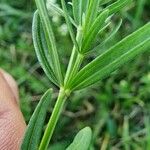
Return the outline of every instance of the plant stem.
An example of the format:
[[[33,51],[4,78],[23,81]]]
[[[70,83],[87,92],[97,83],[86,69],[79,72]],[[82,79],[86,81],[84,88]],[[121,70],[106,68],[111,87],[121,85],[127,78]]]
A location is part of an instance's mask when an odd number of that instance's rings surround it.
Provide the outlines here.
[[[75,62],[77,55],[77,51],[74,45],[72,52],[69,63],[65,77],[65,81],[64,81],[66,85],[66,83],[67,81],[71,72]]]
[[[79,50],[77,50],[77,49],[74,45],[72,52],[69,63],[65,77],[65,79],[64,84],[66,88],[69,82],[72,77],[73,74],[74,76],[77,72],[79,68],[82,63],[84,57],[81,53],[80,55],[80,51],[79,53],[81,45],[83,30],[82,32],[82,28],[80,25],[77,30],[76,40],[77,40],[79,46]]]
[[[84,56],[82,54],[78,53],[78,54],[73,67],[66,82],[65,81],[65,86],[68,90],[69,88],[70,81],[72,81],[72,78],[75,76],[79,69],[82,63]]]
[[[56,102],[55,106],[49,121],[47,125],[47,127],[45,131],[44,135],[40,144],[39,150],[46,150],[50,141],[55,128],[61,112],[65,102],[67,98],[66,92],[65,90],[61,88],[59,94],[59,95]]]

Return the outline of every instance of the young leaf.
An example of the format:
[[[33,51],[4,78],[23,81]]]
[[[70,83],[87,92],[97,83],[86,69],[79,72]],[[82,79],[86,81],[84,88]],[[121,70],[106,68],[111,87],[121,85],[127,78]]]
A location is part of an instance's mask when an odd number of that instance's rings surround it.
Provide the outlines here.
[[[85,16],[86,14],[88,9],[89,3],[90,0],[82,0],[82,16],[84,12]]]
[[[81,53],[85,53],[90,49],[92,44],[93,44],[93,42],[97,36],[99,31],[103,26],[105,23],[105,21],[108,15],[109,11],[107,10],[106,10],[100,14],[94,22],[87,35],[86,35],[84,40],[83,41],[82,50],[81,48]]]
[[[37,150],[39,146],[40,142],[40,140],[41,136],[44,123],[47,111],[49,107],[49,105],[51,101],[52,90],[51,89],[47,91],[41,99],[34,112],[31,118],[26,131],[21,147],[21,150]]]
[[[102,0],[101,3],[101,5],[107,4],[108,3],[112,1],[113,0]]]
[[[78,90],[76,89],[81,89],[85,87],[89,86],[95,83],[101,79],[107,76],[119,67],[123,65],[127,62],[132,59],[137,55],[140,54],[146,50],[150,45],[150,23],[148,23],[142,27],[141,28],[125,38],[107,51],[98,57],[82,69],[81,70],[75,77],[70,86],[72,88]]]
[[[82,3],[81,4],[82,0],[72,0],[73,8],[73,13],[75,21],[77,24],[80,24],[81,20],[81,11],[82,5],[81,7]]]
[[[75,22],[79,25],[83,24],[82,23],[82,17],[83,13],[85,13],[85,15],[88,7],[89,0],[72,0],[73,6],[73,11]]]
[[[43,28],[45,36],[48,49],[49,54],[51,57],[50,62],[51,60],[51,68],[52,68],[54,73],[60,84],[63,84],[63,78],[60,65],[59,59],[57,51],[56,43],[54,34],[52,28],[51,22],[48,15],[48,10],[47,12],[45,1],[41,0],[35,0],[38,10],[38,11],[40,18]]]
[[[132,2],[132,0],[119,0],[115,2],[107,7],[105,8],[108,9],[109,9],[109,14],[111,14],[115,13],[119,11],[126,6]]]
[[[85,23],[84,32],[86,34],[91,26],[95,20],[98,14],[99,2],[102,0],[90,0],[89,2],[89,6],[87,12]]]
[[[49,14],[50,15],[51,15],[51,11],[52,11],[60,15],[61,16],[65,17],[65,14],[63,10],[55,4],[51,2],[51,0],[47,1],[47,7]],[[77,28],[77,26],[73,19],[73,18],[70,17],[72,16],[69,17],[72,24]]]
[[[79,132],[76,136],[73,142],[66,150],[88,150],[91,142],[92,136],[92,132],[90,128],[89,127],[85,127],[85,128],[79,131]]]
[[[71,16],[69,16],[67,8],[64,0],[61,0],[61,3],[64,11],[66,23],[67,23],[68,29],[70,33],[71,38],[74,44],[77,49],[78,51],[79,49],[79,47],[77,42],[75,36],[72,26],[72,25],[69,18]]]
[[[95,47],[92,51],[101,51],[101,48],[102,46],[107,44],[107,42],[109,42],[115,35],[118,31],[122,23],[122,20],[120,20],[118,24],[115,28],[113,28],[109,35],[106,36],[108,37],[103,40],[99,42],[101,43]]]
[[[45,48],[42,41],[43,40],[41,36],[40,29],[40,24],[41,24],[39,16],[37,10],[34,14],[33,20],[32,31],[33,41],[35,49],[36,54],[41,65],[44,71],[48,77],[54,84],[59,85],[59,84],[56,78],[55,77],[54,73],[51,67],[49,61],[48,63],[47,57],[45,52]]]

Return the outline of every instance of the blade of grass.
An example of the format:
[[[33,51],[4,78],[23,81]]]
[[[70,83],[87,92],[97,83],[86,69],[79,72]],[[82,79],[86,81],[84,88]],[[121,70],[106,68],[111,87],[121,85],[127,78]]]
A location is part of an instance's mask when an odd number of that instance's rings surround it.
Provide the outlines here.
[[[124,117],[123,130],[123,135],[122,140],[123,138],[124,144],[123,142],[124,148],[126,150],[130,150],[129,139],[130,141],[129,128],[129,120],[127,116]]]
[[[51,101],[52,90],[48,90],[43,96],[38,104],[38,105],[35,110],[31,118],[26,131],[21,147],[21,150],[37,150],[39,146],[41,136],[43,127],[44,125],[44,123],[47,111],[49,107],[49,105]]]
[[[146,115],[145,120],[146,134],[146,150],[149,150],[150,148],[150,119],[148,115],[147,117]]]

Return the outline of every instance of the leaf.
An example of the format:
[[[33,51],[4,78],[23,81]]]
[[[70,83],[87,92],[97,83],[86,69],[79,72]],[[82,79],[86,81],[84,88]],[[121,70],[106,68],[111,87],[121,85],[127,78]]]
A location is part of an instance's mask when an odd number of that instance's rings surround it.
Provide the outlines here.
[[[125,38],[118,43],[112,47],[107,51],[101,55],[99,56],[94,60],[83,68],[75,77],[70,86],[71,89],[78,90],[84,88],[93,84],[107,76],[112,72],[116,70],[118,67],[122,66],[130,60],[134,58],[135,56],[140,54],[144,52],[150,45],[150,23],[148,23],[142,27],[141,28]]]
[[[109,9],[109,14],[111,14],[115,13],[119,11],[126,6],[130,4],[133,0],[119,0],[115,2],[107,7],[105,8],[108,9]]]
[[[95,47],[92,51],[101,51],[101,48],[102,46],[107,44],[107,42],[108,42],[113,38],[120,28],[121,24],[122,24],[122,20],[120,20],[118,24],[115,28],[113,28],[109,35],[106,36],[108,37],[103,40],[99,42],[101,43]]]
[[[63,78],[60,65],[59,58],[57,50],[55,38],[52,28],[51,22],[48,15],[48,10],[47,12],[45,1],[41,0],[35,0],[38,10],[38,11],[42,25],[44,32],[44,33],[46,40],[47,45],[49,54],[51,57],[50,62],[51,60],[51,68],[52,68],[55,75],[60,84],[63,85]]]
[[[107,4],[108,3],[112,1],[113,0],[102,0],[101,3],[101,5]]]
[[[51,11],[52,11],[58,14],[59,15],[63,16],[64,18],[65,16],[65,14],[63,10],[55,4],[51,2],[51,0],[47,1],[47,7],[49,14],[50,15],[51,15]],[[72,17],[69,17],[72,24],[77,28],[77,26]]]
[[[82,50],[81,48],[81,53],[86,53],[91,47],[91,46],[93,43],[98,34],[99,30],[102,28],[105,23],[105,21],[107,18],[109,12],[110,11],[106,10],[100,14],[96,19],[93,24],[88,33],[85,37],[85,39],[83,41]]]
[[[34,14],[33,21],[32,29],[33,41],[35,49],[36,54],[41,65],[44,71],[48,77],[54,84],[59,85],[59,84],[51,67],[50,64],[47,59],[45,51],[45,47],[43,45],[41,37],[40,28],[40,20],[37,10]]]
[[[39,146],[40,142],[40,138],[41,138],[42,131],[44,124],[45,119],[47,111],[49,107],[49,105],[51,101],[52,90],[51,89],[47,91],[43,96],[37,106],[31,118],[26,131],[21,147],[21,150],[37,150]]]
[[[85,16],[86,14],[88,9],[89,3],[90,0],[82,0],[82,16],[84,12]]]
[[[78,25],[81,25],[82,23],[82,18],[83,12],[85,15],[88,7],[89,1],[90,0],[72,0],[73,8],[73,13],[75,21]]]
[[[73,8],[73,13],[75,21],[77,24],[80,24],[81,20],[81,1],[83,0],[72,0]]]
[[[68,11],[64,0],[61,0],[61,3],[64,11],[66,23],[67,23],[68,29],[72,40],[74,44],[77,49],[78,51],[79,49],[79,47],[77,42],[76,39],[72,26],[72,25],[69,18],[70,17]]]
[[[84,33],[86,34],[93,23],[96,18],[98,14],[99,2],[102,0],[90,0],[89,3],[89,7],[88,8],[86,17],[85,22]]]
[[[92,136],[92,132],[90,128],[89,127],[85,127],[85,128],[79,131],[79,132],[76,136],[73,142],[66,150],[88,150],[91,142]]]

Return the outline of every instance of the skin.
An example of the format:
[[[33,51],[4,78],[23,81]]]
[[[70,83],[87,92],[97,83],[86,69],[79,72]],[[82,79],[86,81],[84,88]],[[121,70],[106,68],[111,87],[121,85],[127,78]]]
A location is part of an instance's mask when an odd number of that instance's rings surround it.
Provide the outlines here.
[[[18,101],[19,103],[19,98],[18,89],[17,85],[14,79],[7,73],[4,70],[0,69],[0,150],[19,150],[20,145],[25,131],[26,125],[22,114],[19,108]]]

